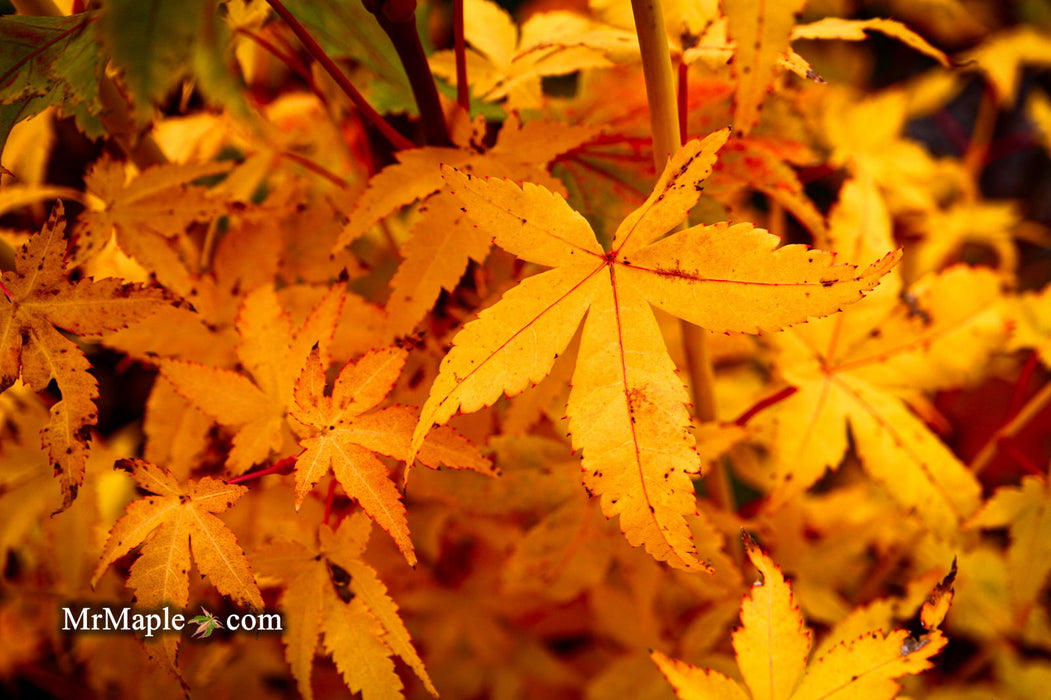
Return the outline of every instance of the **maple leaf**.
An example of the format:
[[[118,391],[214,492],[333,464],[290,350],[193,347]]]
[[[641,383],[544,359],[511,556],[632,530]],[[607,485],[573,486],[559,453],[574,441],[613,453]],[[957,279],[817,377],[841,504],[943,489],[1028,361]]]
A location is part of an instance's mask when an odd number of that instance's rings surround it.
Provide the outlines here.
[[[281,237],[279,231],[260,222],[239,218],[229,220],[229,228],[216,247],[208,272],[191,276],[192,288],[185,298],[190,306],[168,307],[162,312],[119,332],[107,335],[105,344],[144,362],[152,362],[158,357],[170,357],[232,367],[238,362],[235,348],[238,341],[235,324],[248,291],[272,284],[278,272],[281,254]],[[272,221],[275,213],[268,212]],[[169,332],[176,327],[179,333]]]
[[[98,395],[98,383],[89,372],[90,364],[76,343],[64,336],[60,330],[88,337],[119,329],[156,311],[170,301],[163,291],[125,283],[113,278],[70,281],[66,276],[66,255],[68,244],[65,234],[64,208],[58,203],[40,232],[30,237],[15,255],[15,270],[0,273],[4,293],[0,299],[0,389],[7,390],[20,375],[25,384],[35,391],[44,391],[51,380],[55,380],[63,399],[51,406],[51,422],[42,432],[43,443],[61,485],[64,510],[71,504],[83,479],[91,427],[97,418],[94,402]]]
[[[105,155],[90,168],[85,178],[85,188],[95,199],[89,198],[90,209],[81,214],[74,229],[75,248],[71,256],[80,264],[99,252],[114,235],[121,250],[156,275],[161,282],[183,296],[191,296],[195,287],[188,270],[195,268],[200,255],[184,233],[192,223],[212,220],[228,211],[229,205],[225,199],[191,183],[196,179],[229,171],[231,163],[168,164],[149,168],[131,178],[126,177],[126,165]]]
[[[959,385],[972,376],[993,351],[1006,341],[1008,326],[998,304],[1000,282],[992,271],[958,266],[919,281],[900,298],[901,280],[894,277],[864,300],[835,318],[823,319],[780,336],[776,340],[783,353],[778,362],[785,377],[798,391],[775,408],[777,424],[775,482],[771,505],[776,508],[817,481],[827,467],[836,468],[848,448],[845,426],[849,423],[862,464],[873,477],[886,485],[891,495],[935,531],[950,537],[979,505],[981,489],[976,479],[906,405],[905,400],[923,390],[937,390]],[[833,248],[849,260],[861,260],[891,241],[890,223],[883,200],[871,179],[861,176],[846,185],[831,218],[830,237]]]
[[[46,456],[41,453],[38,435],[47,426],[49,419],[47,406],[40,397],[18,382],[0,394],[0,455],[6,467],[0,474],[0,488],[3,494],[0,498],[0,557],[17,556],[18,549],[32,540],[31,534],[38,529],[39,523],[56,510],[61,501],[59,486],[46,468]]]
[[[396,156],[399,162],[387,167],[370,179],[368,186],[357,201],[338,242],[337,249],[347,245],[392,212],[416,200],[425,200],[420,209],[421,215],[401,250],[403,261],[391,281],[392,292],[388,307],[392,333],[407,334],[430,309],[442,289],[453,290],[470,260],[483,261],[488,253],[491,237],[470,224],[463,215],[459,201],[440,191],[443,185],[440,166],[445,163],[475,173],[538,182],[556,191],[565,192],[561,182],[548,173],[545,166],[557,156],[594,137],[601,129],[590,126],[570,126],[545,120],[535,120],[524,124],[513,114],[505,120],[493,148],[482,150],[487,128],[483,119],[477,122],[472,133],[461,136],[460,148],[428,147],[399,152]]]
[[[142,489],[152,495],[133,501],[111,530],[91,581],[93,588],[111,564],[141,544],[141,552],[131,567],[127,585],[136,591],[136,603],[145,608],[155,608],[164,605],[185,609],[189,601],[189,575],[191,552],[198,571],[209,579],[219,592],[242,604],[258,609],[263,607],[263,600],[248,562],[234,535],[216,514],[224,512],[247,491],[246,487],[230,484],[208,477],[181,486],[169,472],[142,460],[119,460],[115,466],[128,470]],[[175,669],[179,635],[161,635],[159,640],[170,668]]]
[[[878,183],[892,213],[903,211],[932,212],[940,207],[939,192],[931,187],[931,182],[940,184],[961,179],[960,166],[952,161],[936,161],[924,146],[904,136],[910,116],[910,94],[900,87],[892,87],[876,94],[860,95],[855,91],[838,89],[830,85],[823,112],[821,133],[832,148],[830,164],[847,166],[852,173],[869,175]],[[968,187],[963,182],[958,187]]]
[[[708,195],[722,202],[732,201],[734,195],[749,197],[752,190],[757,190],[784,206],[786,210],[792,214],[818,239],[825,233],[824,218],[804,191],[803,185],[788,162],[788,149],[784,144],[763,139],[747,138],[736,138],[721,149],[718,168],[706,190]]]
[[[296,379],[313,347],[318,344],[327,350],[344,298],[342,286],[337,284],[326,293],[299,329],[293,332],[290,320],[280,305],[275,291],[269,286],[260,287],[245,297],[237,323],[240,340],[236,352],[243,368],[251,375],[251,379],[238,371],[175,359],[160,360],[161,374],[191,403],[218,423],[237,429],[227,463],[233,474],[240,474],[292,441],[287,416]]]
[[[827,18],[805,25],[793,26],[795,16],[803,7],[803,1],[770,5],[756,2],[726,2],[721,2],[726,22],[713,21],[694,44],[686,47],[682,54],[683,61],[689,65],[704,57],[714,64],[728,62],[732,57],[731,70],[735,85],[734,124],[738,134],[745,135],[756,125],[766,94],[772,91],[774,82],[784,69],[793,71],[802,78],[824,82],[812,69],[807,61],[790,47],[792,41],[803,39],[833,39],[860,41],[867,38],[866,32],[875,31],[894,38],[948,67],[953,64],[947,55],[900,22],[890,19],[877,18],[862,20]]]
[[[952,600],[952,584],[956,566],[932,593],[921,614],[926,633],[915,639],[903,628],[887,634],[876,630],[831,647],[825,655],[807,665],[812,635],[795,603],[792,590],[778,566],[745,534],[745,551],[760,576],[741,604],[741,625],[733,634],[732,641],[744,685],[716,671],[698,668],[669,658],[657,650],[650,655],[681,699],[688,700],[722,699],[761,700],[813,700],[837,697],[870,700],[895,698],[900,687],[895,679],[931,668],[930,659],[944,647],[948,640],[938,628]]]
[[[223,629],[222,623],[217,620],[214,615],[202,606],[201,609],[203,614],[190,619],[188,622],[198,624],[198,628],[192,636],[194,638],[209,638],[215,629]]]
[[[471,48],[466,55],[472,93],[485,101],[506,100],[507,110],[538,109],[543,103],[541,78],[548,76],[564,75],[583,69],[613,65],[607,54],[637,52],[637,41],[633,32],[602,25],[576,13],[560,11],[539,12],[529,17],[519,30],[506,10],[490,0],[464,0],[464,35]],[[428,59],[435,74],[451,81],[456,75],[454,52],[446,50],[436,53]]]
[[[1015,302],[1016,330],[1010,341],[1010,349],[1033,348],[1045,366],[1051,367],[1051,283],[1038,291],[1026,292],[1018,296]]]
[[[899,254],[891,253],[861,272],[851,265],[834,265],[830,254],[790,245],[775,251],[779,239],[748,224],[697,226],[657,240],[681,221],[699,197],[700,183],[711,173],[717,149],[728,139],[728,129],[689,143],[670,160],[649,199],[620,224],[608,254],[600,247],[590,226],[557,195],[538,185],[479,179],[447,168],[446,176],[478,225],[492,234],[497,244],[521,258],[555,268],[524,280],[458,333],[431,389],[412,442],[417,451],[431,426],[445,423],[457,410],[474,411],[505,393],[512,395],[545,377],[587,313],[568,408],[574,447],[583,450],[584,487],[603,496],[603,513],[621,516],[621,527],[633,545],[643,544],[654,557],[682,568],[700,569],[683,515],[696,510],[690,475],[700,471],[685,404],[689,401],[665,347],[650,304],[712,331],[766,331],[832,312],[857,299],[897,262]]]
[[[318,351],[312,351],[295,385],[295,401],[289,413],[313,434],[299,442],[305,450],[296,458],[296,508],[323,477],[331,470],[347,495],[356,499],[368,515],[390,534],[411,565],[415,567],[416,559],[410,538],[404,505],[385,465],[376,453],[402,460],[409,454],[410,440],[417,421],[416,409],[403,406],[395,406],[374,410],[390,391],[401,372],[408,354],[404,349],[393,347],[368,353],[355,363],[345,365],[336,380],[330,396],[325,394],[325,368]],[[421,463],[433,467],[441,465],[490,473],[491,465],[467,440],[447,427],[434,432],[415,455]]]
[[[545,120],[535,120],[523,124],[517,115],[511,114],[504,123],[492,149],[482,150],[487,127],[483,119],[477,122],[471,133],[459,136],[460,147],[424,147],[398,152],[396,156],[398,162],[386,167],[370,179],[366,189],[355,202],[349,219],[337,243],[337,250],[351,243],[379,221],[401,207],[441,190],[443,182],[440,166],[446,164],[472,172],[535,181],[554,189],[561,189],[561,183],[546,172],[545,165],[561,153],[573,148],[596,135],[600,129],[592,126],[570,126]]]
[[[401,696],[402,683],[395,672],[392,656],[398,656],[414,671],[432,695],[438,695],[399,615],[399,610],[376,571],[361,559],[368,540],[370,522],[359,514],[344,520],[336,531],[323,524],[318,531],[319,546],[309,546],[297,541],[279,540],[264,546],[254,558],[262,575],[273,577],[288,582],[280,604],[285,613],[285,655],[301,693],[308,700],[313,698],[311,683],[313,660],[319,638],[323,638],[326,650],[332,657],[352,692],[360,692],[368,700]]]
[[[779,72],[779,61],[790,48],[791,32],[796,14],[803,8],[804,0],[772,3],[729,0],[722,0],[721,5],[728,22],[729,37],[735,42],[734,60],[731,66],[736,86],[733,123],[737,133],[745,135],[758,123],[761,104]]]
[[[831,628],[811,651],[812,658],[823,658],[832,648],[862,637],[874,629],[888,630],[903,626],[916,631],[938,628],[953,603],[955,592],[953,588],[956,574],[956,562],[954,558],[947,575],[941,576],[935,568],[910,580],[903,594],[879,598],[851,609],[846,604],[832,616],[826,618]],[[807,584],[797,576],[793,581],[794,593],[799,597],[802,608],[802,590]],[[910,646],[922,642],[922,636],[911,640]],[[856,538],[860,533],[854,532],[846,536]],[[783,569],[787,569],[790,564],[782,563]]]
[[[247,117],[248,111],[243,91],[231,72],[224,55],[229,36],[221,13],[214,12],[208,0],[194,0],[176,5],[158,0],[108,0],[101,18],[99,34],[115,67],[121,71],[124,82],[130,90],[137,121],[143,124],[151,120],[153,103],[162,100],[177,83],[190,76],[205,95],[236,113]]]
[[[75,117],[78,128],[90,137],[97,137],[105,133],[100,119],[99,80],[102,62],[91,26],[98,18],[98,12],[86,12],[67,17],[43,17],[5,16],[0,19],[0,101],[9,113],[10,121],[0,118],[0,152],[15,122],[31,117],[49,106],[56,106],[62,115]]]
[[[855,20],[828,17],[815,22],[794,27],[791,33],[791,40],[808,39],[838,39],[854,41],[861,41],[867,39],[867,32],[874,31],[899,40],[915,50],[928,56],[947,68],[953,66],[952,62],[946,54],[932,45],[925,39],[900,22],[892,19],[878,18]]]
[[[965,247],[970,245],[988,248],[995,253],[998,267],[1002,272],[1006,280],[1010,279],[1017,265],[1016,245],[1012,238],[1019,229],[1020,217],[1015,203],[987,200],[978,202],[964,200],[943,209],[937,209],[927,213],[925,219],[919,228],[924,238],[909,255],[909,268],[912,277],[918,277],[925,273],[943,268],[955,261],[965,258]]]
[[[1012,606],[1021,620],[1027,618],[1036,604],[1051,571],[1051,537],[1051,491],[1047,477],[1041,476],[1025,476],[1019,486],[1005,486],[998,489],[967,524],[972,527],[989,528],[1007,527],[1010,537],[1007,556],[1008,587],[1011,593]]]
[[[1051,64],[1051,38],[1045,33],[1028,26],[1021,26],[990,37],[979,46],[961,56],[961,63],[969,67],[974,66],[984,74],[986,79],[993,88],[998,102],[1008,108],[1012,107],[1018,94],[1022,71],[1025,65],[1034,65],[1046,66]]]

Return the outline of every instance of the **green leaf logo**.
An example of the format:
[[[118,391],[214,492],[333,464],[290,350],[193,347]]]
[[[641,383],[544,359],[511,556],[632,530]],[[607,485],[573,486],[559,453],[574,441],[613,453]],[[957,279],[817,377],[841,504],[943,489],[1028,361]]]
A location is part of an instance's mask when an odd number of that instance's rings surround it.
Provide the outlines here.
[[[189,620],[192,623],[198,624],[198,628],[192,638],[209,638],[215,629],[223,629],[223,625],[208,611],[202,605],[201,609],[203,613]]]

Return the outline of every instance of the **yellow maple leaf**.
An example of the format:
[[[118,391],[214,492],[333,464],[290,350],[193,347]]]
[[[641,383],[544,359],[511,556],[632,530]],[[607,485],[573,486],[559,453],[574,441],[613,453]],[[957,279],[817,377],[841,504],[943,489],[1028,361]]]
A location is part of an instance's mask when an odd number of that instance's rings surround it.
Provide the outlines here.
[[[368,353],[357,362],[345,365],[336,380],[330,396],[325,394],[325,367],[317,350],[311,353],[295,385],[295,402],[290,408],[290,415],[304,425],[308,436],[299,443],[305,450],[295,459],[296,508],[323,477],[331,470],[347,495],[356,499],[368,515],[392,536],[410,564],[415,567],[416,559],[407,524],[405,507],[385,465],[376,453],[399,459],[406,459],[417,418],[416,410],[402,405],[374,410],[387,396],[401,372],[407,356],[405,349],[392,347]],[[420,462],[431,467],[442,465],[491,473],[491,464],[467,440],[447,427],[434,432],[415,455]]]
[[[136,602],[146,609],[165,605],[184,610],[189,604],[189,575],[191,552],[198,571],[209,579],[219,592],[242,604],[258,609],[263,607],[263,600],[248,562],[233,532],[215,515],[225,511],[246,492],[247,488],[207,477],[181,486],[168,471],[142,460],[119,460],[116,465],[131,472],[141,489],[151,494],[132,502],[111,530],[92,579],[93,588],[111,564],[142,543],[141,553],[131,567],[127,585],[136,591]],[[160,641],[170,668],[175,669],[179,635],[162,635]]]
[[[1018,93],[1022,72],[1025,65],[1035,65],[1046,66],[1051,64],[1051,36],[1032,27],[1022,25],[987,39],[976,48],[961,56],[961,62],[967,66],[975,66],[983,73],[994,90],[998,102],[1008,108],[1012,107]]]
[[[537,109],[543,105],[541,79],[546,76],[564,75],[583,69],[613,65],[608,56],[638,51],[634,32],[600,24],[578,13],[562,11],[539,12],[526,19],[519,31],[510,15],[496,3],[488,0],[466,0],[464,10],[464,35],[470,48],[465,56],[472,93],[485,101],[505,100],[508,110]],[[454,52],[447,50],[435,53],[429,60],[433,73],[451,81],[456,78]]]
[[[337,243],[337,250],[349,244],[382,219],[403,206],[425,198],[441,189],[443,184],[440,166],[446,164],[474,173],[534,181],[558,190],[562,189],[561,183],[546,172],[546,164],[561,153],[575,147],[596,135],[601,129],[593,126],[570,126],[541,119],[524,123],[513,113],[504,123],[493,147],[488,149],[483,147],[487,127],[484,120],[478,120],[472,131],[459,137],[459,147],[425,147],[397,152],[398,162],[388,166],[371,178],[366,189],[355,202],[348,221]]]
[[[818,239],[826,232],[824,218],[806,194],[802,183],[789,163],[788,148],[775,141],[752,137],[736,138],[721,150],[719,167],[706,191],[711,196],[723,202],[730,201],[735,198],[747,199],[751,197],[752,190],[759,191],[780,204],[803,224]]]
[[[1038,291],[1024,292],[1014,299],[1014,314],[1016,321],[1016,328],[1010,342],[1010,349],[1033,348],[1045,366],[1051,367],[1051,283]]]
[[[822,110],[822,136],[833,150],[829,161],[836,166],[846,166],[854,173],[863,173],[873,178],[884,194],[891,211],[934,211],[939,205],[938,191],[931,184],[953,184],[955,179],[948,178],[946,170],[957,167],[951,162],[942,163],[936,160],[922,144],[904,137],[909,117],[909,94],[901,87],[892,87],[878,93],[864,95],[830,85]]]
[[[6,390],[20,377],[33,391],[44,391],[51,380],[55,380],[63,398],[51,407],[51,421],[42,432],[43,443],[60,483],[63,496],[62,510],[70,505],[83,479],[91,428],[97,417],[94,400],[98,395],[98,383],[89,372],[90,364],[76,343],[63,335],[61,331],[89,337],[120,329],[155,312],[168,302],[168,297],[160,290],[122,282],[116,278],[69,280],[66,275],[67,242],[63,207],[59,203],[42,229],[16,252],[14,270],[0,273],[3,293],[0,297],[0,390]]]
[[[288,582],[280,604],[285,614],[285,655],[302,694],[308,700],[313,698],[311,683],[313,660],[319,638],[323,638],[326,651],[330,654],[352,692],[360,692],[365,699],[401,697],[402,684],[394,668],[392,656],[398,656],[415,672],[433,696],[437,693],[400,617],[398,608],[375,570],[361,559],[369,535],[369,521],[359,514],[344,520],[335,531],[323,524],[319,530],[319,546],[307,545],[297,541],[275,541],[263,547],[254,559],[261,574]]]
[[[791,33],[796,14],[803,8],[804,0],[768,3],[755,0],[722,0],[722,9],[728,21],[729,37],[736,43],[732,70],[736,86],[734,105],[734,126],[736,131],[743,135],[750,131],[759,120],[759,111],[763,100],[779,73],[779,61],[790,48]]]
[[[385,168],[371,179],[366,189],[358,199],[339,238],[338,248],[343,248],[393,211],[421,199],[420,214],[400,252],[404,259],[390,283],[392,291],[388,307],[391,331],[396,334],[407,334],[428,312],[442,289],[453,290],[470,260],[482,262],[488,253],[492,237],[471,225],[462,214],[460,202],[441,190],[443,183],[439,166],[446,164],[480,175],[499,176],[541,183],[553,190],[565,194],[563,184],[547,172],[546,165],[557,156],[594,137],[601,129],[593,126],[571,126],[545,120],[534,120],[524,124],[513,113],[504,123],[493,147],[483,150],[487,127],[484,120],[477,121],[471,132],[460,135],[454,134],[459,147],[427,147],[398,152],[398,162]]]
[[[941,269],[954,262],[965,258],[965,247],[978,246],[994,251],[996,258],[996,265],[1006,280],[1011,280],[1017,267],[1017,255],[1014,237],[1020,228],[1021,216],[1015,203],[994,200],[974,201],[965,199],[943,209],[936,209],[928,213],[918,228],[924,237],[907,256],[909,276],[914,279],[930,271]]]
[[[925,54],[945,67],[950,67],[952,63],[948,56],[899,21],[883,18],[874,18],[862,20],[856,20],[837,18],[825,18],[815,22],[794,27],[791,33],[792,40],[805,39],[837,39],[853,41],[861,41],[867,38],[866,32],[875,31],[897,39],[919,52]]]
[[[231,473],[240,474],[292,442],[291,428],[288,424],[287,415],[297,377],[313,347],[318,345],[327,351],[344,297],[342,285],[335,285],[319,302],[300,328],[293,331],[291,321],[280,305],[274,290],[269,286],[260,287],[245,297],[237,323],[240,340],[236,350],[241,365],[251,378],[233,370],[176,359],[165,359],[160,362],[161,374],[191,403],[218,423],[237,429],[227,463]]]
[[[719,21],[719,0],[670,0],[661,2],[669,44],[673,54],[682,51],[684,44],[688,45],[693,41],[703,41],[701,37],[711,24]],[[634,32],[634,19],[631,3],[625,0],[589,0],[588,8],[608,24]]]
[[[420,208],[420,217],[412,228],[410,237],[399,250],[403,260],[390,282],[391,294],[387,306],[390,331],[395,334],[408,334],[426,316],[442,290],[453,291],[470,261],[483,262],[488,254],[491,243],[490,237],[475,227],[461,210],[461,204],[456,198],[444,192],[439,192],[428,198]]]
[[[1001,283],[991,270],[958,266],[919,281],[900,298],[901,280],[892,273],[875,292],[837,317],[819,320],[775,338],[782,352],[779,362],[783,375],[798,391],[776,407],[776,465],[772,506],[777,507],[814,483],[828,467],[837,467],[848,447],[845,425],[849,424],[864,469],[887,487],[891,495],[932,529],[948,537],[979,505],[981,489],[976,479],[905,404],[917,392],[958,386],[976,374],[993,351],[1006,341],[1008,325],[999,305]],[[891,241],[890,221],[883,201],[871,178],[859,176],[847,184],[832,215],[829,240],[836,252],[852,261],[862,260]]]
[[[650,655],[682,700],[723,700],[729,698],[760,700],[813,700],[835,698],[858,700],[889,700],[897,696],[900,687],[895,679],[931,668],[930,659],[942,649],[948,641],[938,627],[951,602],[955,567],[933,593],[924,611],[925,633],[916,638],[903,628],[892,632],[873,631],[833,646],[823,656],[807,665],[812,638],[794,601],[792,589],[773,560],[745,534],[744,541],[747,554],[760,576],[741,604],[741,626],[733,633],[733,644],[744,685],[716,671],[698,668],[670,658],[656,650]]]
[[[247,293],[272,283],[278,272],[282,251],[281,233],[276,227],[259,220],[266,217],[271,221],[278,215],[274,211],[252,212],[252,216],[230,217],[229,227],[215,248],[209,271],[192,276],[192,288],[185,296],[189,306],[171,307],[120,332],[107,335],[106,344],[145,362],[151,362],[158,357],[171,357],[231,367],[237,363],[235,324]],[[178,333],[170,332],[177,327]]]
[[[775,250],[779,239],[748,224],[699,226],[657,240],[684,219],[729,134],[724,130],[688,144],[672,158],[648,200],[620,224],[609,253],[601,249],[589,224],[557,195],[540,186],[476,178],[448,168],[445,174],[475,222],[493,235],[496,243],[519,257],[554,269],[526,279],[458,333],[433,385],[412,442],[417,451],[431,426],[443,424],[459,410],[475,411],[505,393],[512,396],[546,376],[587,313],[568,408],[574,447],[583,450],[584,487],[603,496],[603,513],[621,516],[621,527],[633,545],[643,544],[654,557],[682,568],[700,570],[684,515],[696,510],[690,475],[700,470],[685,404],[688,398],[662,340],[650,304],[703,327],[723,331],[770,330],[832,312],[857,299],[898,261],[894,252],[864,270],[834,264],[829,254],[792,245]]]
[[[1051,567],[1051,488],[1046,476],[1025,476],[1019,486],[1005,486],[998,489],[969,523],[972,527],[991,528],[1007,527],[1010,537],[1007,553],[1008,587],[1011,593],[1012,606],[1019,619],[1025,620],[1031,612],[1045,586]]]
[[[55,511],[61,500],[60,488],[46,468],[46,457],[41,453],[38,435],[47,426],[49,419],[47,407],[40,397],[19,382],[0,393],[0,456],[7,467],[0,473],[0,557],[7,557],[32,542],[32,533],[46,516]]]

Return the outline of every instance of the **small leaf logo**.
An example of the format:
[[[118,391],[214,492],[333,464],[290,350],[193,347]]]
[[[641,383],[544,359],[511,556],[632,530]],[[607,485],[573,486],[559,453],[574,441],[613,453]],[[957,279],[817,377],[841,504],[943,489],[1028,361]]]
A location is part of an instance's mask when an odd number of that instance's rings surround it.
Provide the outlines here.
[[[192,638],[209,638],[215,629],[223,629],[223,625],[208,611],[202,605],[201,609],[203,614],[193,618],[188,622],[198,624],[198,628]]]

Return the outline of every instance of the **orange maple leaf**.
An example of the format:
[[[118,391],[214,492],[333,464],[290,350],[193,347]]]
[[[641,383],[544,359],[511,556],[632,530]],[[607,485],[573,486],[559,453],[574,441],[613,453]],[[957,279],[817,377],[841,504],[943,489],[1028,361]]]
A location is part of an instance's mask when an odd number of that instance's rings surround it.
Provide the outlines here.
[[[295,400],[290,409],[291,416],[304,425],[309,436],[299,443],[305,450],[296,458],[296,508],[323,477],[331,470],[347,495],[356,499],[368,515],[392,536],[410,564],[415,567],[416,559],[410,538],[405,508],[387,467],[376,454],[404,460],[409,452],[411,434],[417,422],[417,410],[403,405],[374,410],[390,391],[401,372],[407,356],[405,349],[391,347],[368,353],[357,362],[346,364],[336,379],[331,395],[325,395],[325,367],[317,350],[312,352],[295,386]],[[432,434],[415,455],[421,463],[433,467],[442,465],[491,473],[491,465],[474,446],[450,428],[445,427]]]
[[[315,651],[320,637],[351,691],[360,692],[364,698],[399,696],[403,686],[395,670],[392,656],[398,656],[414,671],[432,695],[438,695],[399,615],[399,609],[375,570],[361,559],[368,540],[370,524],[360,513],[344,520],[335,531],[323,524],[318,531],[319,546],[281,540],[265,545],[254,558],[261,574],[287,582],[280,604],[285,614],[285,655],[304,699],[312,700],[311,676]]]
[[[4,294],[0,296],[0,389],[7,390],[21,374],[24,383],[35,391],[44,391],[53,378],[63,398],[51,407],[51,422],[42,432],[43,442],[62,488],[64,509],[71,504],[83,480],[91,428],[98,416],[93,402],[98,395],[98,383],[89,372],[90,364],[76,343],[64,336],[60,330],[88,337],[123,328],[161,308],[169,299],[163,291],[134,284],[125,284],[116,278],[69,280],[66,275],[66,256],[68,243],[65,233],[64,210],[60,202],[53,210],[42,230],[28,241],[15,255],[15,271],[5,271],[0,278]]]
[[[445,423],[458,410],[475,411],[505,393],[512,396],[546,376],[587,313],[568,408],[574,447],[582,450],[585,488],[603,495],[603,511],[609,517],[620,514],[622,528],[632,545],[644,544],[653,557],[684,569],[701,570],[684,516],[696,510],[690,475],[700,471],[685,403],[689,400],[665,347],[650,304],[712,331],[766,331],[832,312],[857,299],[898,261],[900,254],[892,252],[862,271],[851,265],[835,265],[830,254],[790,245],[776,250],[778,238],[749,224],[697,226],[657,240],[679,223],[694,204],[729,132],[724,130],[688,144],[672,158],[648,200],[620,224],[609,253],[601,249],[589,224],[557,195],[539,186],[475,178],[447,168],[446,176],[478,225],[493,235],[496,243],[523,259],[556,268],[526,279],[459,332],[434,382],[412,442],[417,451],[431,426]]]
[[[335,285],[318,303],[300,327],[294,330],[272,287],[264,285],[245,296],[237,322],[239,340],[237,354],[241,365],[251,378],[234,370],[174,359],[160,361],[161,373],[187,400],[218,423],[236,429],[227,465],[232,473],[240,474],[293,442],[292,429],[287,420],[287,408],[292,401],[293,385],[314,345],[327,350],[344,298],[343,285]]]
[[[127,177],[125,164],[105,156],[91,167],[85,178],[86,190],[94,196],[89,199],[89,209],[79,217],[75,230],[76,245],[71,255],[79,264],[99,252],[113,237],[124,252],[155,274],[165,286],[182,295],[189,295],[193,287],[186,260],[199,260],[199,251],[188,252],[196,246],[185,233],[193,222],[212,220],[229,211],[229,201],[191,183],[195,179],[230,171],[231,162],[184,164],[166,164],[149,168],[131,178]]]
[[[143,543],[141,553],[131,567],[127,585],[136,591],[136,603],[145,608],[155,608],[166,604],[185,610],[189,602],[189,575],[191,550],[198,570],[222,593],[245,605],[262,609],[263,601],[248,562],[233,533],[215,514],[224,512],[247,491],[246,487],[230,484],[208,477],[181,486],[168,471],[142,460],[120,460],[116,466],[130,471],[141,488],[152,495],[133,501],[111,530],[91,582],[94,588],[111,563]],[[170,667],[175,670],[179,635],[161,635],[160,642]]]
[[[824,655],[808,665],[812,637],[794,600],[792,590],[776,563],[744,534],[745,550],[760,576],[741,604],[741,626],[733,634],[732,641],[744,687],[737,681],[716,671],[694,667],[655,651],[651,655],[679,697],[688,700],[815,700],[822,698],[850,698],[856,700],[889,700],[897,696],[900,687],[895,679],[906,675],[919,673],[931,667],[931,660],[948,642],[939,627],[952,601],[956,565],[931,594],[920,613],[925,633],[915,638],[904,628],[886,634],[881,631],[872,631],[857,638],[834,645]]]

